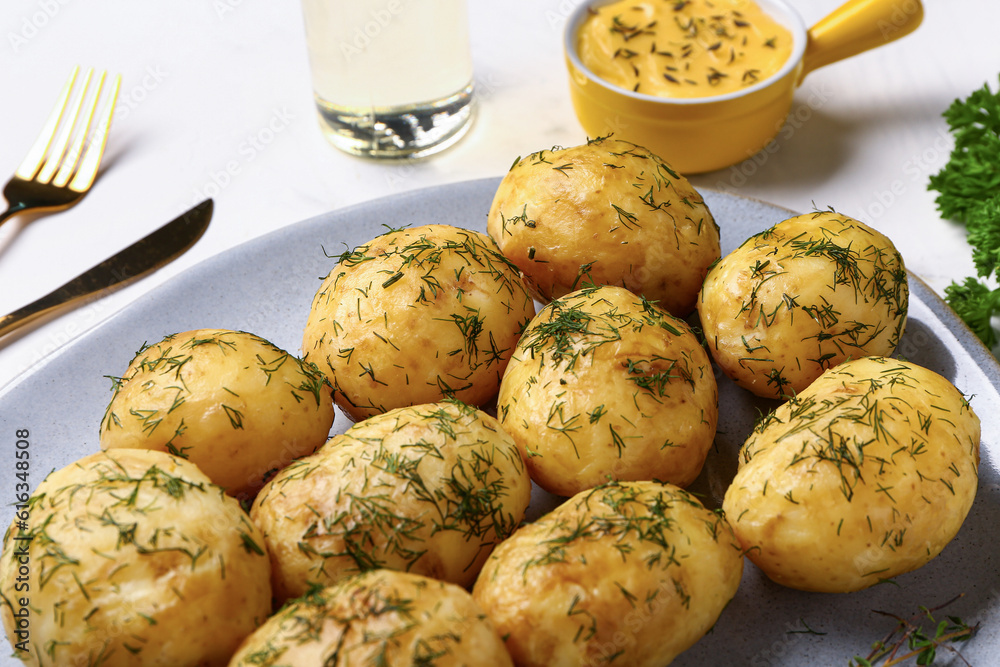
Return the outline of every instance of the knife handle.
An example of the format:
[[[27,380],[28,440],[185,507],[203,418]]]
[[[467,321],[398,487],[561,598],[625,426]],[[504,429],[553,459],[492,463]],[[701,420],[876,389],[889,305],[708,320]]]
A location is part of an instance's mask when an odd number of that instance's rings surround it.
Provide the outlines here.
[[[114,256],[95,266],[40,298],[0,318],[0,337],[45,315],[59,308],[108,293],[116,287],[137,277],[122,273],[119,269],[114,268]]]
[[[95,294],[74,296],[65,292],[64,288],[60,288],[0,318],[0,337],[5,335],[31,322],[64,305],[76,301],[81,300],[87,296],[98,296]]]

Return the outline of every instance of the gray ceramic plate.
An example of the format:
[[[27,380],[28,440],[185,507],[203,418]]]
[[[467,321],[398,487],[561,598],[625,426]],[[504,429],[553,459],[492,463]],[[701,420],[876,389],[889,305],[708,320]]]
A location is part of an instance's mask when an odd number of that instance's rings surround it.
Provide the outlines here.
[[[48,472],[98,449],[98,425],[110,395],[107,375],[120,375],[142,342],[155,342],[171,333],[205,326],[252,331],[297,354],[301,348],[301,334],[315,290],[334,262],[326,256],[365,242],[388,227],[442,223],[484,230],[488,209],[499,180],[485,179],[412,192],[326,214],[275,232],[215,257],[166,283],[6,387],[0,397],[0,490],[5,495],[0,522],[7,527],[13,515],[15,429],[30,430],[32,487]],[[863,592],[847,595],[807,594],[775,586],[748,562],[740,590],[711,633],[673,664],[678,665],[788,665],[844,665],[892,628],[893,622],[873,609],[908,616],[922,605],[931,607],[965,594],[944,611],[983,625],[978,635],[962,652],[975,667],[999,664],[1000,657],[1000,562],[990,534],[1000,523],[1000,488],[997,468],[1000,371],[996,359],[969,333],[948,307],[921,282],[911,276],[910,320],[898,354],[941,373],[972,398],[983,425],[981,480],[978,496],[961,532],[939,557],[920,570]],[[736,453],[759,411],[772,408],[724,380],[720,382],[721,419],[716,445],[695,488],[710,506],[717,506],[735,470]],[[747,237],[791,215],[787,210],[736,196],[706,191],[705,197],[722,230],[724,254]],[[540,494],[533,509],[536,514],[555,501]],[[339,413],[333,431],[343,431],[350,423]],[[939,661],[949,664],[944,652]]]

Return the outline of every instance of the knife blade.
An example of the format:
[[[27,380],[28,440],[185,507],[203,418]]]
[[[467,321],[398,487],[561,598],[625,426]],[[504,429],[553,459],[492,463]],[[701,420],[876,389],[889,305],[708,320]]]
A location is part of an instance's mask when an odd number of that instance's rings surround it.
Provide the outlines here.
[[[33,302],[0,318],[0,337],[59,308],[82,300],[99,292],[117,287],[137,279],[165,265],[188,250],[202,235],[207,228],[212,216],[214,205],[213,199],[207,199],[168,223],[107,259],[67,282],[55,290]]]

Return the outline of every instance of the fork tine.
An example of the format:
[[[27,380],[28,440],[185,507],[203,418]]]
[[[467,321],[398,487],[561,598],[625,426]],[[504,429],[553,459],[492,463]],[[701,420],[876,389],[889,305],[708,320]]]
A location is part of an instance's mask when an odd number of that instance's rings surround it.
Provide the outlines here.
[[[75,101],[71,103],[68,115],[64,113],[61,119],[61,128],[55,140],[50,146],[46,160],[41,170],[36,177],[35,180],[41,183],[49,183],[57,170],[62,159],[76,124],[77,117],[88,89],[93,72],[92,68],[87,70],[81,85],[80,91],[76,96]]]
[[[102,71],[98,78],[95,89],[88,99],[88,103],[80,120],[80,125],[72,145],[62,159],[58,172],[52,182],[55,186],[64,187],[69,180],[78,161],[89,132],[93,117],[104,83],[106,72]],[[49,168],[47,162],[46,166],[40,174],[38,180],[44,182],[45,169]]]
[[[79,168],[69,186],[70,189],[79,192],[84,192],[89,189],[95,179],[105,148],[110,127],[121,82],[120,74],[113,79],[109,96],[96,127],[95,132],[80,163]]]
[[[26,180],[32,180],[41,165],[47,150],[58,128],[60,119],[80,67],[75,66],[58,99],[56,104],[37,139],[16,171],[16,176]]]

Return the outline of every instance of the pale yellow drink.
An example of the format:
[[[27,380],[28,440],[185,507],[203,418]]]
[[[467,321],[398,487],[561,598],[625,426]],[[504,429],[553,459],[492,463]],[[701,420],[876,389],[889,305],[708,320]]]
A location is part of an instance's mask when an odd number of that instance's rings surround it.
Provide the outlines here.
[[[356,154],[396,157],[419,156],[435,152],[457,140],[466,129],[473,112],[473,74],[465,0],[302,0],[315,100],[326,134],[336,146]]]

